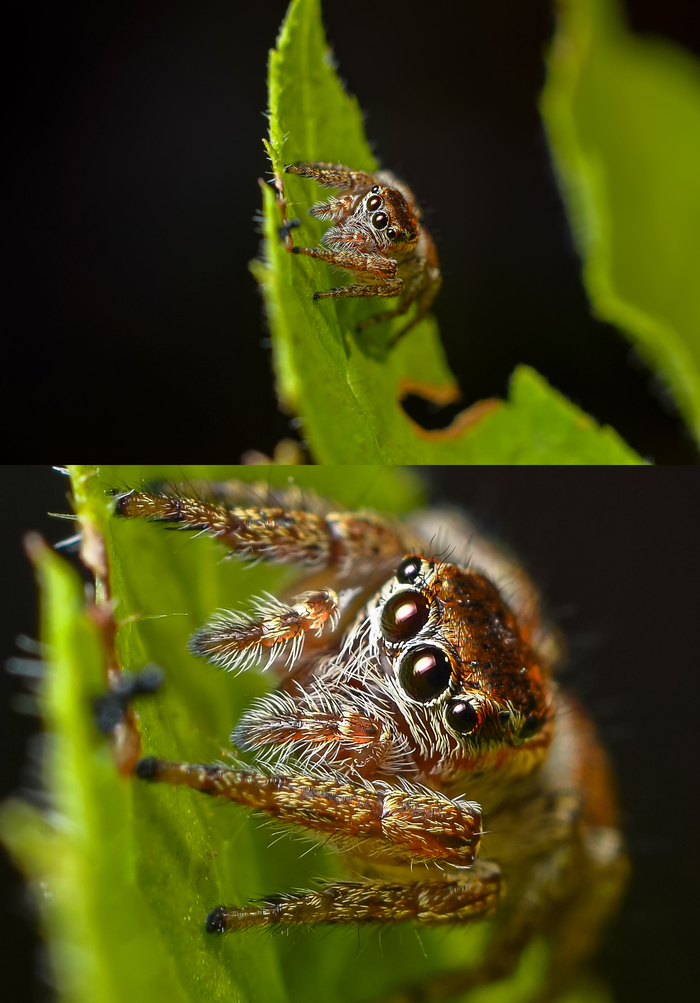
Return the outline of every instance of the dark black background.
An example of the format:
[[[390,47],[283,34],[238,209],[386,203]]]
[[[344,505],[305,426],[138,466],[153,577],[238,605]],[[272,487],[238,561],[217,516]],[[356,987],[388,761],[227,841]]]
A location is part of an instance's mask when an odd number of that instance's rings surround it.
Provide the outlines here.
[[[617,1003],[694,1000],[700,879],[697,849],[698,807],[697,709],[700,703],[698,663],[698,596],[700,481],[694,468],[424,468],[435,501],[453,501],[471,510],[484,527],[513,547],[544,590],[552,616],[564,627],[571,647],[571,667],[565,682],[579,692],[601,727],[619,775],[622,805],[634,872],[624,909],[609,934],[596,965],[613,986]],[[55,543],[71,526],[46,517],[47,511],[68,511],[65,479],[45,468],[1,468],[3,547],[1,661],[14,652],[14,638],[20,631],[36,637],[36,596],[32,576],[21,549],[20,537],[28,528],[40,529]],[[42,998],[47,994],[38,978],[31,910],[1,851],[3,912],[0,944],[8,956],[2,967],[4,984],[16,990],[18,1000]],[[26,745],[37,722],[12,712],[9,700],[18,690],[17,680],[0,672],[0,729],[1,795],[16,788],[26,775]]]
[[[249,447],[270,451],[290,429],[275,402],[259,298],[247,266],[260,240],[251,219],[261,203],[256,179],[269,168],[263,154],[266,59],[286,7],[286,0],[247,3],[242,0],[138,0],[104,3],[16,4],[6,32],[16,64],[6,96],[8,157],[18,168],[9,195],[9,214],[19,224],[8,239],[16,304],[5,362],[7,422],[16,441],[40,428],[45,439],[88,425],[93,435],[147,439],[198,437],[235,461]],[[507,379],[517,362],[528,362],[593,416],[616,427],[634,448],[658,462],[694,462],[698,455],[645,369],[614,329],[591,319],[569,233],[553,180],[535,102],[544,78],[543,52],[553,26],[549,0],[435,1],[326,0],[323,11],[341,73],[367,113],[367,130],[383,163],[405,177],[419,195],[440,250],[446,282],[435,307],[452,367],[467,402],[507,392]],[[700,53],[696,5],[683,0],[627,0],[635,29],[665,34]],[[420,421],[444,427],[452,413],[429,414],[424,407],[413,412]]]

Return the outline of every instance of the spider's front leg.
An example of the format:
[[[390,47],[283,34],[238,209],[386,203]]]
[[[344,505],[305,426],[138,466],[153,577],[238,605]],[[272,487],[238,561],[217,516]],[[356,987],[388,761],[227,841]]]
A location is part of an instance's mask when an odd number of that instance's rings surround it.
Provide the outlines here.
[[[344,165],[335,164],[324,162],[299,162],[285,166],[285,173],[297,174],[314,180],[323,186],[349,192],[357,192],[369,189],[377,182],[374,175],[361,171],[356,171]]]
[[[351,251],[338,251],[319,248],[306,248],[294,246],[291,253],[301,254],[330,263],[334,266],[357,274],[371,276],[373,280],[315,292],[312,299],[359,297],[377,297],[388,298],[402,294],[404,286],[403,280],[397,277],[397,262],[380,254],[373,254]]]
[[[231,769],[214,765],[197,765],[146,758],[137,763],[137,773],[142,779],[186,786],[263,811],[279,821],[327,835],[348,845],[361,844],[364,853],[374,848],[378,858],[398,863],[435,860],[465,868],[474,864],[481,837],[481,813],[478,805],[461,799],[455,799],[406,783],[401,788],[385,783],[356,782],[340,777],[321,777],[292,772],[269,776],[260,772]],[[499,872],[484,864],[481,870],[447,881],[411,882],[405,885],[382,882],[329,884],[320,891],[281,896],[242,908],[217,907],[208,917],[207,929],[211,932],[273,924],[382,922],[412,919],[425,923],[462,922],[482,917],[496,908],[499,890]]]
[[[309,568],[336,567],[342,574],[403,554],[409,545],[400,525],[371,511],[333,511],[331,506],[309,492],[306,500],[293,490],[274,490],[265,485],[250,486],[230,481],[223,485],[206,485],[206,491],[213,499],[188,495],[176,485],[148,491],[134,490],[114,492],[114,515],[123,518],[140,518],[163,523],[172,528],[206,533],[244,559],[258,559],[276,563],[290,563]]]

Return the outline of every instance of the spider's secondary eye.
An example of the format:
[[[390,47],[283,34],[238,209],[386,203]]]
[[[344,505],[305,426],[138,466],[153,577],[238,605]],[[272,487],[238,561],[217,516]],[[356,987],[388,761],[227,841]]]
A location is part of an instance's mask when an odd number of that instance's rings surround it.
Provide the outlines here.
[[[540,726],[540,722],[536,715],[530,714],[526,719],[520,731],[520,738],[525,739],[530,738],[536,734]]]
[[[376,185],[371,188],[371,192],[373,193],[377,193],[379,190],[379,186]]]
[[[479,722],[478,713],[472,702],[463,698],[458,698],[449,703],[445,713],[446,722],[451,729],[459,734],[468,735],[476,728]]]
[[[387,235],[391,240],[395,239],[397,235],[397,231],[393,228],[389,228],[387,231]]]
[[[407,653],[401,663],[399,671],[399,680],[402,687],[409,697],[421,702],[426,702],[432,700],[445,690],[449,684],[452,670],[449,658],[441,648],[426,645],[418,647]]]
[[[396,572],[396,578],[402,584],[411,584],[419,576],[421,568],[421,562],[419,558],[415,557],[408,557],[400,564]]]
[[[367,201],[366,205],[369,211],[374,211],[380,206],[381,202],[381,198],[377,195],[372,195]]]
[[[376,212],[372,218],[372,224],[375,229],[382,229],[387,226],[388,222],[388,218],[386,214],[382,212]]]
[[[396,594],[385,604],[381,616],[381,630],[385,638],[392,642],[406,641],[414,637],[421,630],[428,620],[430,612],[430,605],[427,599],[419,592],[408,591]]]

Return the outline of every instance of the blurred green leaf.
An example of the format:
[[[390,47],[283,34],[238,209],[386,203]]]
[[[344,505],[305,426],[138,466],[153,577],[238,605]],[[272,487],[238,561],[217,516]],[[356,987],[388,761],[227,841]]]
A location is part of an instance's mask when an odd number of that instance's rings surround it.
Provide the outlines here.
[[[42,596],[42,640],[47,646],[47,674],[41,701],[44,723],[49,735],[44,762],[44,782],[51,798],[51,812],[44,813],[22,800],[3,804],[0,819],[1,836],[30,878],[48,938],[53,974],[62,999],[79,1003],[95,1000],[117,1003],[125,1000],[184,1001],[188,998],[174,964],[140,892],[134,870],[141,835],[133,823],[132,785],[119,777],[106,742],[99,737],[92,720],[91,701],[104,687],[104,655],[96,626],[84,611],[83,584],[76,573],[37,538],[32,548]]]
[[[700,436],[700,145],[700,67],[696,59],[668,41],[634,36],[625,28],[616,0],[561,0],[558,27],[549,58],[548,79],[541,104],[555,163],[584,265],[584,278],[596,315],[617,325],[638,347],[650,366],[661,373],[696,436]]]
[[[0,834],[29,877],[39,903],[61,998],[76,1003],[191,1003],[238,1000],[244,1003],[358,1003],[379,998],[410,981],[476,964],[495,928],[490,921],[471,928],[417,930],[407,923],[386,930],[318,929],[282,936],[252,932],[219,937],[205,934],[203,920],[214,904],[239,903],[264,894],[314,886],[317,879],[343,876],[340,857],[326,848],[279,836],[238,806],[202,797],[191,791],[141,783],[118,775],[108,743],[93,726],[92,699],[104,689],[104,655],[101,636],[85,608],[82,582],[66,562],[42,544],[34,554],[42,593],[42,637],[48,648],[48,670],[41,702],[50,743],[42,770],[53,808],[44,813],[18,800],[2,806]],[[290,585],[296,572],[221,560],[224,550],[212,540],[138,521],[112,519],[106,489],[142,485],[144,481],[237,478],[284,484],[291,479],[351,506],[372,506],[400,514],[421,505],[421,486],[412,473],[397,468],[72,467],[78,510],[105,528],[113,596],[118,597],[118,648],[123,666],[137,670],[150,660],[164,665],[167,677],[161,692],[136,701],[144,753],[194,761],[218,760],[241,710],[273,682],[252,671],[232,678],[191,657],[186,650],[187,637],[216,607],[240,607],[252,595]],[[547,961],[547,946],[536,938],[512,976],[464,997],[465,1003],[525,1003],[532,998]],[[603,1003],[598,988],[572,997],[578,1003]]]
[[[282,218],[274,189],[263,185],[265,260],[253,262],[251,267],[263,290],[272,333],[278,394],[284,407],[302,419],[301,429],[317,461],[327,463],[617,463],[640,461],[613,431],[599,427],[530,370],[519,369],[514,376],[509,402],[485,401],[460,414],[448,429],[426,432],[410,419],[399,402],[410,392],[442,405],[459,400],[459,390],[445,360],[435,320],[427,317],[392,349],[387,347],[394,330],[405,322],[405,317],[357,333],[358,320],[385,309],[386,303],[369,299],[312,301],[313,291],[336,284],[331,267],[303,256],[290,256],[278,234]],[[378,166],[365,137],[361,113],[355,99],[347,95],[336,74],[321,23],[319,0],[293,0],[270,60],[270,151],[275,171],[281,175],[284,164],[302,160],[334,161],[370,171]],[[300,216],[299,244],[317,246],[325,227],[305,212],[322,191],[315,183],[294,175],[284,175],[288,217]]]

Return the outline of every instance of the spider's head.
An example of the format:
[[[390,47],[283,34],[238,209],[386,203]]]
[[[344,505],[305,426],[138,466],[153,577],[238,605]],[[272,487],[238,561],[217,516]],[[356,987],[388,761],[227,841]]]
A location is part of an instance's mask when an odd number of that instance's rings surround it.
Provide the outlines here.
[[[369,644],[381,666],[385,685],[393,697],[427,769],[442,768],[459,769],[490,762],[505,752],[524,746],[528,751],[549,743],[549,688],[547,667],[542,665],[531,645],[528,631],[520,627],[495,585],[484,576],[453,564],[408,554],[368,608],[370,624]]]
[[[419,224],[404,197],[398,190],[387,186],[375,185],[356,204],[353,218],[370,236],[377,249],[382,253],[400,257],[416,248],[419,238]]]
[[[548,671],[529,642],[528,628],[521,627],[495,586],[485,576],[436,559],[410,554],[361,610],[334,652],[313,657],[300,675],[293,675],[280,691],[261,698],[242,717],[232,737],[239,749],[257,752],[261,761],[298,759],[309,765],[347,769],[365,776],[431,774],[448,785],[455,776],[467,770],[473,780],[483,774],[505,781],[528,773],[542,761],[551,739]]]

